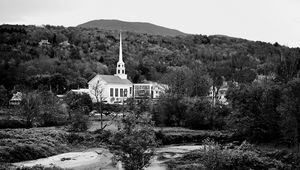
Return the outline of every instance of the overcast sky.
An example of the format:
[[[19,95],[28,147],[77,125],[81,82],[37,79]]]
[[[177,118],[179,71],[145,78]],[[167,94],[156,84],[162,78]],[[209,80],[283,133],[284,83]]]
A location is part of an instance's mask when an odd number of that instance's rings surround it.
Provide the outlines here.
[[[279,42],[280,44],[292,47],[300,47],[300,0],[146,0],[48,0],[0,0],[0,24],[18,24],[43,25],[48,24],[52,25],[75,26],[88,21],[96,19],[117,19],[127,21],[148,22],[170,28],[177,29],[186,33],[211,35],[216,34],[221,34],[230,36],[263,41],[274,43]]]

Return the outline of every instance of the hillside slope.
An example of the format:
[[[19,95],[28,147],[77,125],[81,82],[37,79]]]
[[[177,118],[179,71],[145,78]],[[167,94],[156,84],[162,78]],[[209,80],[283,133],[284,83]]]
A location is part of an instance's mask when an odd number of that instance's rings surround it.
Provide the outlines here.
[[[118,58],[119,48],[119,31],[103,30],[91,28],[47,26],[43,27],[12,25],[2,25],[0,28],[0,88],[2,84],[7,89],[17,89],[16,85],[30,87],[35,89],[55,87],[52,91],[59,93],[63,93],[70,89],[82,88],[86,87],[87,81],[97,74],[115,74],[115,69]],[[201,68],[205,73],[213,77],[216,72],[220,73],[221,78],[225,78],[226,81],[233,81],[241,83],[246,82],[251,82],[258,75],[262,75],[277,74],[277,76],[288,80],[300,74],[300,48],[290,48],[282,46],[277,43],[273,44],[223,36],[188,35],[175,37],[134,33],[132,32],[122,32],[123,53],[124,61],[126,65],[126,72],[130,80],[135,83],[142,82],[143,80],[158,81],[162,81],[165,76],[174,69],[186,70],[194,68]],[[50,45],[39,45],[40,40],[48,40]],[[63,44],[68,40],[69,45]],[[283,58],[285,62],[281,62]]]
[[[186,34],[177,30],[164,27],[156,25],[150,23],[140,22],[128,22],[117,20],[93,20],[79,25],[76,27],[89,28],[97,28],[107,30],[116,30],[127,31],[131,32],[148,34],[153,35],[172,36],[185,35],[187,35]]]

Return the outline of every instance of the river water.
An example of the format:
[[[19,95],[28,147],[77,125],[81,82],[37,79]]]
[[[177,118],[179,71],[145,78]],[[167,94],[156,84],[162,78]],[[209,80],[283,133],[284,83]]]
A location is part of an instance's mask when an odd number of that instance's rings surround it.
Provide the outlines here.
[[[54,165],[63,168],[68,168],[76,170],[123,170],[121,163],[116,164],[118,165],[113,165],[111,159],[112,155],[107,149],[99,148],[95,148],[80,152],[70,152],[49,157],[35,160],[22,162],[14,163],[14,165],[19,166],[27,166],[29,167],[40,164],[44,166],[52,166]],[[166,170],[166,166],[163,162],[169,161],[168,160],[183,156],[183,154],[199,149],[204,147],[200,145],[170,145],[168,146],[164,146],[156,149],[155,154],[153,158],[149,167],[145,168],[145,170]]]

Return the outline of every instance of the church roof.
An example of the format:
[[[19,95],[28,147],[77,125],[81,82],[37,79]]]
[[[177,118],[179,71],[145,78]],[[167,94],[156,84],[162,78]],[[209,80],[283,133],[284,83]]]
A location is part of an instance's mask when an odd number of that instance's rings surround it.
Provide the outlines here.
[[[133,84],[127,79],[121,79],[120,77],[111,75],[98,75],[94,77],[91,81],[95,78],[98,77],[98,76],[106,82],[110,84]]]

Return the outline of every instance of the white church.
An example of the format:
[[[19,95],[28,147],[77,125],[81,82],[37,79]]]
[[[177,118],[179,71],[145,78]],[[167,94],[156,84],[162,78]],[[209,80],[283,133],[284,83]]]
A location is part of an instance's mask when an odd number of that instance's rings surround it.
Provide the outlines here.
[[[101,101],[105,103],[114,104],[121,104],[129,98],[143,99],[148,98],[154,99],[159,97],[167,89],[166,85],[159,84],[154,82],[146,82],[138,84],[134,84],[129,80],[127,79],[127,75],[125,71],[125,64],[123,60],[122,51],[122,37],[120,32],[119,61],[117,63],[116,74],[112,75],[102,75],[98,74],[88,82],[88,89],[84,89],[70,90],[77,93],[85,93],[89,94],[93,102]]]
[[[127,79],[127,75],[125,71],[125,63],[123,62],[122,49],[122,37],[120,33],[120,38],[119,57],[119,61],[117,62],[116,73],[117,74],[111,75],[102,75],[98,74],[92,79],[88,82],[88,90],[93,102],[96,102],[97,100],[96,96],[98,95],[98,98],[100,98],[107,103],[122,103],[128,99],[126,98],[131,98],[133,93],[132,89],[133,85],[131,81]],[[98,94],[96,94],[95,90],[99,90]]]

